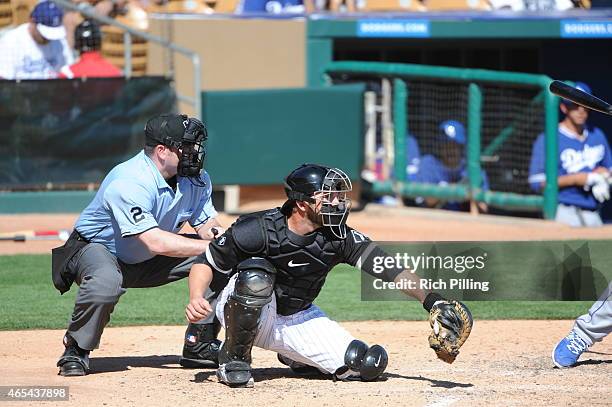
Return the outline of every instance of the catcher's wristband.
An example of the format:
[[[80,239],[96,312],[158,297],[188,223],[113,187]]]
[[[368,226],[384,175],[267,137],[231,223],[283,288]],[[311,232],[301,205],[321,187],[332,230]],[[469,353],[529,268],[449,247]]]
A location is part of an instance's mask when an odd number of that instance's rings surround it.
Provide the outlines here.
[[[437,301],[442,301],[446,300],[440,295],[436,293],[432,292],[428,294],[423,302],[423,308],[428,312],[430,312],[432,308]]]

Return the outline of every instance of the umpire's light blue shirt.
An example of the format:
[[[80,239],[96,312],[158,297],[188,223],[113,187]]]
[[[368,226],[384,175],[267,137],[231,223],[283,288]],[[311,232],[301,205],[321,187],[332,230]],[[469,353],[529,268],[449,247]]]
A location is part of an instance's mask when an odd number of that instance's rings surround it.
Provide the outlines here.
[[[79,233],[93,242],[102,244],[122,261],[129,264],[140,263],[155,256],[134,236],[156,227],[168,232],[177,233],[186,220],[195,228],[218,215],[211,201],[212,187],[209,175],[203,170],[200,178],[205,183],[204,187],[194,186],[188,178],[178,177],[176,192],[170,187],[153,162],[145,153],[142,151],[131,159],[114,167],[104,179],[94,199],[81,214],[75,226]]]

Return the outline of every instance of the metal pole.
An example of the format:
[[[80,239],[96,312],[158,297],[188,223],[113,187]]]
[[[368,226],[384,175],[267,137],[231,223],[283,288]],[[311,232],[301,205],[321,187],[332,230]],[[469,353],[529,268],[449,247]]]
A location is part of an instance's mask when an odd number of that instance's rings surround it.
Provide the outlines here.
[[[124,75],[128,80],[132,74],[132,63],[131,59],[132,55],[131,48],[132,43],[131,40],[131,34],[125,30],[124,35]]]
[[[201,80],[201,63],[199,55],[194,53],[192,57],[192,61],[194,68],[194,110],[195,108],[194,116],[201,119],[202,117],[202,98],[201,93],[202,89]]]
[[[545,219],[554,219],[555,217],[557,206],[558,184],[557,180],[558,174],[558,161],[559,157],[558,146],[558,98],[549,91],[546,85],[545,108],[545,168],[546,180],[543,193],[544,203],[543,211]]]
[[[78,12],[85,16],[105,24],[119,28],[124,31],[124,40],[126,48],[124,53],[125,59],[125,64],[124,68],[125,76],[129,78],[131,75],[131,67],[132,63],[131,56],[131,36],[140,37],[149,42],[158,44],[165,48],[183,55],[190,59],[194,65],[194,88],[196,91],[193,98],[188,98],[177,94],[178,99],[187,101],[194,106],[195,113],[195,117],[201,118],[201,69],[199,56],[194,52],[181,46],[175,44],[168,40],[131,27],[99,13],[90,5],[84,2],[76,4],[72,3],[68,0],[53,0],[62,8]]]
[[[406,83],[403,79],[396,78],[394,81],[393,117],[394,129],[395,149],[394,178],[395,182],[400,185],[406,181],[406,160],[407,162],[406,151],[407,121],[407,97],[408,95]],[[399,195],[401,190],[397,189]]]
[[[482,92],[479,86],[475,83],[470,83],[468,90],[468,129],[467,152],[467,158],[468,164],[467,168],[470,190],[470,201],[471,211],[474,215],[478,213],[476,205],[476,197],[482,188],[482,175],[480,162],[481,142],[481,132]]]

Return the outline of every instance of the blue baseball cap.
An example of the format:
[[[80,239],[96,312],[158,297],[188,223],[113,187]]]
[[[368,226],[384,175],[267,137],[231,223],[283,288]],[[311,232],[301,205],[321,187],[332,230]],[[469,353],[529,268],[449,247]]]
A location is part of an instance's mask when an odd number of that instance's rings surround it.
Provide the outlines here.
[[[574,87],[586,93],[591,94],[592,94],[592,92],[590,86],[583,82],[577,82],[567,82],[574,85]],[[566,105],[571,106],[576,106],[576,104],[567,99],[561,98],[560,102]]]
[[[454,142],[461,145],[466,145],[466,135],[464,126],[460,122],[453,120],[448,120],[441,123],[439,127],[441,137],[445,140]]]
[[[55,40],[59,40],[66,37],[66,31],[63,25],[63,10],[51,1],[42,1],[35,6],[30,16],[34,23],[36,23],[36,28],[44,38],[50,41]]]

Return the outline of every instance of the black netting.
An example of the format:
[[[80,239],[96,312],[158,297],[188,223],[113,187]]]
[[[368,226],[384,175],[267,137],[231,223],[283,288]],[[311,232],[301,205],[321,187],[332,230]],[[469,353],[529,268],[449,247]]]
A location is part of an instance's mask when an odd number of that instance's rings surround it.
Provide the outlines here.
[[[487,154],[481,156],[481,165],[488,175],[492,191],[511,192],[525,194],[532,194],[527,181],[528,176],[532,145],[538,135],[544,131],[545,115],[541,90],[537,88],[520,88],[498,85],[482,84],[483,103],[481,132],[482,138],[482,151]],[[497,148],[493,149],[491,143],[500,142]]]
[[[532,145],[536,137],[544,131],[545,114],[541,89],[522,85],[504,84],[492,84],[488,82],[478,83],[482,93],[481,134],[481,167],[487,179],[491,191],[509,192],[523,194],[533,194],[527,182]],[[456,121],[463,125],[467,138],[468,128],[468,119],[469,83],[464,81],[403,77],[407,87],[407,134],[416,139],[421,158],[427,155],[439,157],[448,155],[449,143],[444,143],[444,137],[441,137],[440,125],[447,120]],[[366,82],[371,90],[378,91],[380,104],[380,77],[367,75],[332,74],[333,83]],[[466,179],[457,179],[458,183]]]

